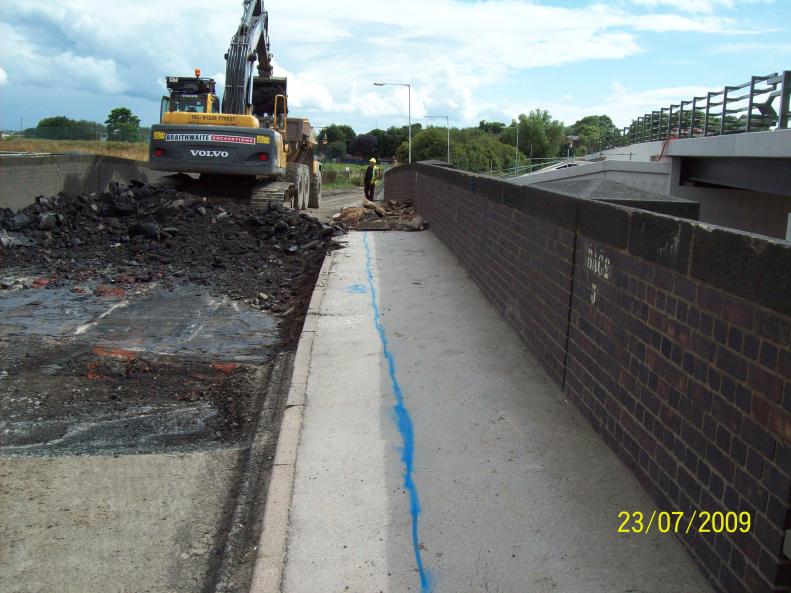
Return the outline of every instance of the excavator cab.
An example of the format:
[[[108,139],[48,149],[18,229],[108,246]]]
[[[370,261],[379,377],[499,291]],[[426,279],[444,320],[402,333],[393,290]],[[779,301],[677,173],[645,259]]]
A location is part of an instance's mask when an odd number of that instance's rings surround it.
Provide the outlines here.
[[[219,112],[216,99],[210,95],[201,95],[179,94],[171,97],[170,104],[171,111],[177,111],[197,113],[215,113]]]
[[[165,112],[207,113],[219,113],[219,105],[216,98],[209,95],[202,95],[180,94],[181,93],[168,96],[163,96],[161,101],[160,122]]]
[[[162,97],[160,115],[160,121],[166,123],[170,118],[169,113],[220,113],[220,104],[215,91],[215,82],[212,78],[200,78],[200,70],[196,69],[194,77],[167,77],[166,83],[171,95]]]

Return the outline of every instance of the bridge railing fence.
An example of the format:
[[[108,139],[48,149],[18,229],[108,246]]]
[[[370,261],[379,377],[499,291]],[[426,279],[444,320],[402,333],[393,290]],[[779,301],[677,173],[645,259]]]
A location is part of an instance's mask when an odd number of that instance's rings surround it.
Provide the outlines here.
[[[705,95],[682,101],[638,117],[621,130],[606,134],[602,140],[600,150],[616,148],[638,143],[671,139],[705,137],[788,128],[791,109],[791,69],[778,73],[751,77],[750,81],[734,86],[725,86],[722,90],[709,92]]]
[[[480,174],[492,177],[506,178],[519,176],[532,173],[564,163],[574,164],[574,157],[551,157],[549,158],[531,158],[529,163],[521,164],[515,167],[509,167],[502,169],[481,172]]]

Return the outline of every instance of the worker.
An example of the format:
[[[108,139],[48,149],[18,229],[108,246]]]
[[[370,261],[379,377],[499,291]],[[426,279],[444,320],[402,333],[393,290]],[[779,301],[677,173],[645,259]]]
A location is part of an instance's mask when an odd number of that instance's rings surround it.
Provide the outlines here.
[[[372,157],[369,161],[369,164],[366,170],[364,178],[364,191],[366,199],[373,201],[374,197],[374,193],[376,172],[376,159]]]

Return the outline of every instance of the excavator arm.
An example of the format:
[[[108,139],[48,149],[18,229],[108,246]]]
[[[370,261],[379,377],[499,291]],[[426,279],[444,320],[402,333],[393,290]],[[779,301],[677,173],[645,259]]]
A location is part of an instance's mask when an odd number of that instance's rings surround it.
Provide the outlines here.
[[[272,57],[270,50],[268,31],[268,15],[263,6],[263,0],[244,0],[244,12],[239,26],[232,39],[229,51],[225,54],[226,64],[226,79],[221,112],[232,114],[252,114],[254,69],[256,61],[258,76],[267,79],[272,79]]]

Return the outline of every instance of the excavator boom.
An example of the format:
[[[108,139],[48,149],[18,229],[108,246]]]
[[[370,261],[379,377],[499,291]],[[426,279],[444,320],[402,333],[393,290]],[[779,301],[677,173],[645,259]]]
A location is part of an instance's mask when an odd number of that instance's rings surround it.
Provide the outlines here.
[[[262,0],[244,0],[243,16],[239,26],[232,39],[230,47],[226,55],[226,80],[222,108],[223,113],[236,114],[251,114],[254,73],[254,63],[258,64],[257,68],[258,76],[265,78],[272,78],[272,56],[270,51],[268,31],[268,15],[264,8]]]

